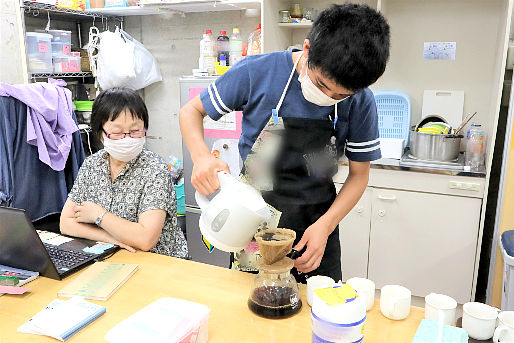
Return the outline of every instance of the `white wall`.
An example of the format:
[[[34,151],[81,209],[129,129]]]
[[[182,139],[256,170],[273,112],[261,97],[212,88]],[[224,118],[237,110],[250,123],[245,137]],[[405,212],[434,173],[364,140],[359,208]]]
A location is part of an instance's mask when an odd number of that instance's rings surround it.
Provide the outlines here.
[[[126,17],[125,30],[135,38],[141,41],[157,60],[164,80],[144,89],[144,98],[150,114],[149,130],[148,135],[160,137],[156,139],[148,139],[148,148],[158,153],[166,159],[172,154],[182,159],[182,140],[179,127],[178,116],[180,107],[179,90],[179,78],[183,75],[192,75],[192,69],[198,67],[199,49],[199,42],[206,29],[212,29],[213,35],[218,36],[220,30],[226,30],[229,36],[233,27],[239,27],[244,43],[250,33],[260,24],[260,17],[246,17],[243,11],[227,11],[223,12],[187,13],[185,18],[175,14],[170,14],[135,17]]]

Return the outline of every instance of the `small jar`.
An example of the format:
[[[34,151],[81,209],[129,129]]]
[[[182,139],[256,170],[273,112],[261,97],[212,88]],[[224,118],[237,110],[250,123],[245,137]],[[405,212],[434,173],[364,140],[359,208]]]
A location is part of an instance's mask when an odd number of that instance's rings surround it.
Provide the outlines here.
[[[300,4],[297,3],[292,5],[291,16],[292,18],[301,19],[302,19],[303,15],[302,10],[302,8]]]
[[[279,12],[279,21],[282,23],[289,23],[291,18],[290,13],[290,11],[286,10],[282,10],[280,11]]]

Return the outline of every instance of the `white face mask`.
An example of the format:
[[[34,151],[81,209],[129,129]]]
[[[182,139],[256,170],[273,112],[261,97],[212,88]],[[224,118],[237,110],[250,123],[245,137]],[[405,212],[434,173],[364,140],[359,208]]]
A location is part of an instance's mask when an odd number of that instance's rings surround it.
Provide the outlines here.
[[[114,140],[104,137],[104,142],[103,142],[105,150],[115,159],[124,162],[128,162],[137,157],[141,152],[145,143],[145,137],[139,138],[126,137],[122,139]]]
[[[301,84],[302,93],[306,100],[319,106],[332,106],[345,99],[337,100],[332,98],[328,96],[314,84],[308,75],[307,70],[307,61],[305,61],[300,75],[299,80]],[[302,75],[305,69],[305,73],[302,77]]]

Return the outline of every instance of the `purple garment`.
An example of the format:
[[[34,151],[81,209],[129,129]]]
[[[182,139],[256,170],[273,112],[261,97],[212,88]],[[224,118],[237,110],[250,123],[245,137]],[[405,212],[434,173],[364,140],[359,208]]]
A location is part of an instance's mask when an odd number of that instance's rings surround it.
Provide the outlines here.
[[[22,85],[11,85],[4,83],[0,83],[0,96],[11,96],[26,104],[27,108],[27,143],[37,146],[39,158],[42,162],[50,166],[53,170],[60,171],[64,169],[71,148],[72,138],[72,134],[78,130],[77,124],[75,122],[72,115],[73,109],[71,91],[65,88],[66,82],[62,80],[55,80],[50,78],[47,83],[37,83]]]

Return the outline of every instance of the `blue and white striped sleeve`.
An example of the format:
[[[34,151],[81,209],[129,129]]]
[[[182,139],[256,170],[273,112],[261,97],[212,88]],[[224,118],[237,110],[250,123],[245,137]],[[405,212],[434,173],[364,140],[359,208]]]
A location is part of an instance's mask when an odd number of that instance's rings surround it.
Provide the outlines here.
[[[207,115],[214,120],[218,120],[224,115],[234,111],[238,111],[243,110],[244,105],[248,102],[250,87],[250,80],[246,58],[237,63],[200,93],[200,98]]]
[[[370,89],[365,89],[362,93],[356,96],[350,110],[349,123],[345,153],[349,160],[359,162],[370,162],[381,158],[378,124],[378,119],[375,100],[373,94]]]

